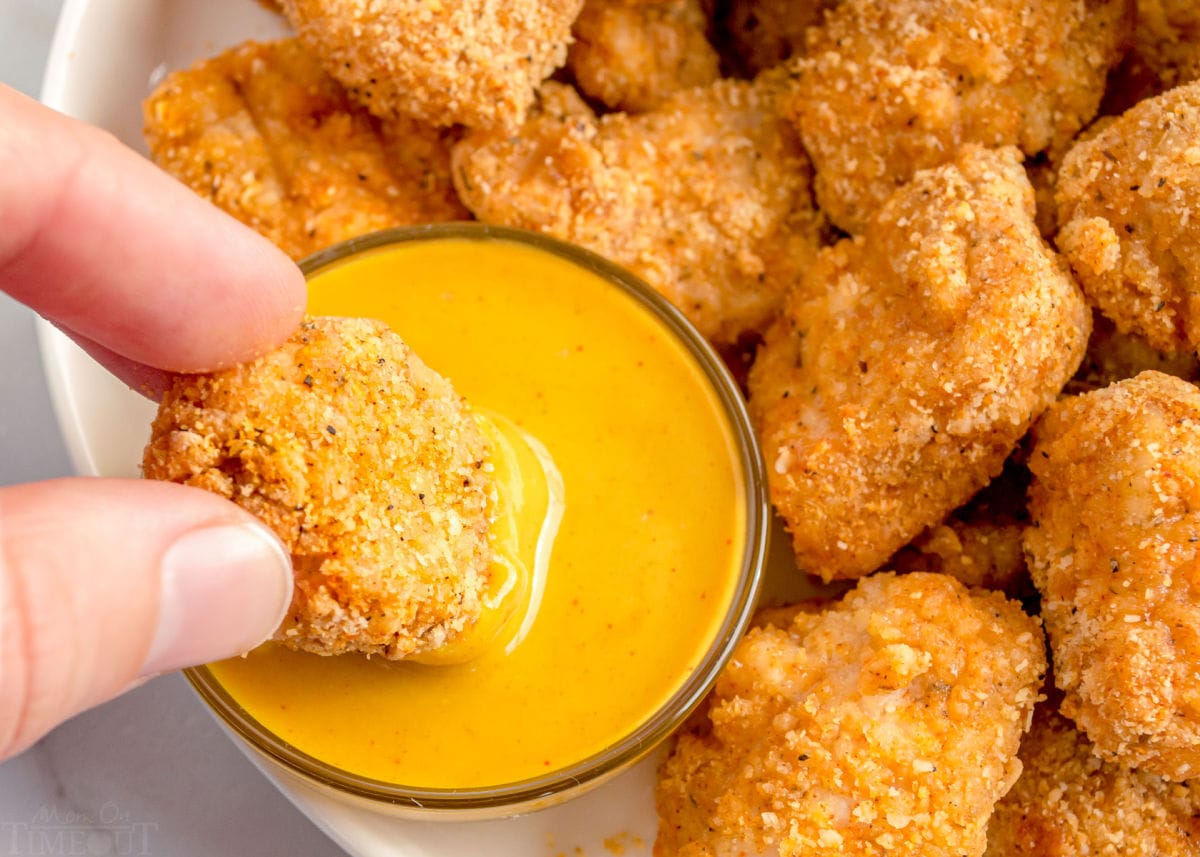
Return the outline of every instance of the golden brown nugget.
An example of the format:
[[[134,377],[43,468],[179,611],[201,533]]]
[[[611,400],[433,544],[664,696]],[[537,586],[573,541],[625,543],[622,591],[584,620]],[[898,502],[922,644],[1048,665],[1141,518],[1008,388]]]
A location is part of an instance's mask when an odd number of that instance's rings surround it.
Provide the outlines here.
[[[1200,380],[1200,362],[1193,352],[1162,353],[1156,350],[1141,336],[1120,333],[1112,321],[1094,310],[1092,332],[1084,360],[1075,376],[1067,386],[1065,392],[1074,395],[1103,388],[1119,381],[1135,377],[1143,371],[1152,370],[1192,381]]]
[[[145,133],[152,157],[159,166],[238,219],[260,232],[297,260],[337,242],[388,227],[468,218],[469,214],[458,201],[449,178],[449,143],[438,131],[411,121],[381,123],[349,101],[341,87],[324,73],[295,39],[268,43],[248,43],[167,77],[144,104]]]
[[[721,22],[734,51],[745,69],[751,73],[757,73],[772,67],[795,55],[804,53],[806,33],[809,27],[822,23],[824,11],[837,5],[838,0],[732,0],[727,13]]]
[[[853,578],[873,571],[926,528],[938,524],[991,480],[1036,417],[1053,401],[1083,359],[1091,316],[1065,265],[1043,242],[1033,221],[1033,194],[1015,149],[990,150],[968,145],[951,164],[920,173],[882,206],[861,235],[824,250],[789,295],[782,315],[767,334],[749,376],[750,405],[764,450],[772,501],[789,528],[800,569],[826,578]]]
[[[1200,343],[1200,83],[1196,82],[1143,102],[1093,136],[1071,148],[1058,175],[1056,196],[1061,226],[1056,245],[1066,255],[1089,300],[1115,322],[1119,331],[1144,336],[1155,349],[1166,352],[1194,350]]]
[[[283,10],[306,46],[319,58],[327,71],[347,88],[353,99],[381,118],[410,117],[442,128],[458,124],[479,128],[510,127],[521,122],[539,84],[564,63],[572,25],[584,2],[579,0],[282,0]]]
[[[1035,429],[1030,498],[1031,525],[1023,539],[1050,639],[1057,686],[1066,693],[1061,711],[1078,723],[1102,758],[1180,781],[1200,774],[1200,489],[1200,391],[1185,381],[1152,371],[1086,395],[1065,399],[1052,408]]]
[[[1178,783],[1099,760],[1088,741],[1069,721],[1043,706],[1038,706],[1030,733],[1021,745],[1022,774],[1009,794],[998,804],[988,828],[988,857],[1193,857],[1200,852],[1200,780]]]
[[[794,61],[795,95],[791,110],[816,169],[816,195],[821,208],[839,227],[857,235],[889,193],[919,170],[948,162],[964,142],[991,146],[1018,145],[1026,155],[1064,150],[1079,130],[1097,113],[1109,69],[1121,58],[1131,33],[1133,0],[843,0],[811,33],[806,56]]]
[[[587,0],[572,30],[575,40],[568,52],[567,66],[581,91],[612,109],[633,112],[643,112],[655,108],[675,92],[709,84],[720,78],[718,55],[706,37],[708,21],[699,0]]]
[[[491,555],[488,533],[494,504],[487,444],[465,402],[382,323],[361,319],[309,318],[285,345],[257,360],[217,374],[178,376],[162,399],[143,464],[146,477],[201,487],[232,500],[270,525],[291,553],[296,575],[293,603],[276,637],[288,646],[321,654],[361,652],[395,659],[433,650],[450,641],[478,618]]]
[[[660,772],[657,791],[659,826],[655,857],[824,857],[828,855],[919,855],[923,857],[978,857],[984,850],[986,824],[996,802],[1019,776],[1018,744],[1029,723],[1046,663],[1039,623],[999,593],[971,592],[947,575],[885,573],[866,578],[844,599],[818,612],[797,611],[789,623],[752,629],[738,645],[709,699],[708,716],[681,733]]]
[[[539,231],[590,249],[631,269],[673,302],[711,341],[732,345],[744,334],[763,330],[779,309],[787,286],[814,258],[820,235],[820,221],[812,206],[808,162],[796,135],[774,110],[780,80],[763,78],[754,83],[726,80],[675,95],[655,111],[638,115],[610,114],[598,119],[571,88],[549,82],[540,93],[540,106],[516,135],[470,134],[453,151],[454,181],[462,199],[480,220]]]

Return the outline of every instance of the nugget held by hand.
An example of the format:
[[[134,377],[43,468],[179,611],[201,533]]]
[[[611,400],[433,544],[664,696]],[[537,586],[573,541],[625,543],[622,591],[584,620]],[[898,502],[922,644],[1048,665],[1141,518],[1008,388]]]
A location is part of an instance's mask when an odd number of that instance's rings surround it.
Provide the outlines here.
[[[342,89],[294,39],[268,43],[248,43],[167,77],[144,105],[145,133],[154,162],[198,193],[262,234],[297,260],[334,243],[384,228],[460,219],[470,216],[456,198],[449,177],[449,144],[436,129],[409,120],[381,123],[350,102]]]
[[[1069,721],[1042,705],[1018,754],[1024,768],[1015,786],[997,806],[988,828],[988,857],[1195,857],[1200,840],[1200,780],[1179,783],[1096,759],[1089,742]]]
[[[356,101],[381,118],[410,117],[436,126],[509,127],[521,122],[539,84],[565,61],[571,26],[584,0],[298,0],[281,0],[283,10],[304,43]]]
[[[280,348],[250,363],[215,374],[178,376],[162,399],[143,464],[146,477],[208,489],[235,502],[271,526],[291,553],[296,574],[293,604],[276,637],[291,647],[327,655],[353,651],[399,658],[436,649],[477,621],[492,552],[488,534],[494,503],[487,444],[465,402],[382,323],[359,319],[311,318]]]
[[[1200,81],[1142,102],[1098,133],[1075,145],[1065,158],[1057,180],[1056,196],[1061,226],[1057,241],[1089,298],[1122,332],[1143,335],[1160,352],[1194,351],[1200,344]]]
[[[1200,776],[1200,529],[1200,391],[1183,380],[1151,371],[1101,390],[1058,402],[1035,428],[1029,511],[1033,520],[1024,541],[1050,639],[1057,685],[1066,693],[1061,710],[1078,724],[1104,759],[1178,780]]]
[[[1019,146],[1026,155],[1064,150],[1074,136],[1097,113],[1109,69],[1120,59],[1131,35],[1133,0],[864,0],[842,0],[811,33],[806,54],[792,66],[796,81],[792,112],[816,168],[816,193],[821,209],[840,227],[856,235],[887,196],[917,171],[949,161],[962,143]]]
[[[977,857],[984,851],[986,826],[996,801],[1010,789],[1021,768],[1016,756],[1021,736],[1028,727],[1046,663],[1039,623],[998,593],[971,591],[945,575],[883,573],[865,579],[841,601],[818,610],[794,611],[789,623],[750,630],[719,677],[705,713],[682,732],[660,772],[657,793],[659,828],[654,857],[888,855],[920,857]]]
[[[610,114],[598,119],[571,88],[548,82],[541,91],[539,108],[516,134],[470,134],[453,151],[454,181],[463,200],[480,220],[539,231],[584,246],[633,270],[675,304],[711,341],[733,345],[742,334],[761,332],[779,310],[785,289],[815,255],[821,225],[812,205],[808,161],[794,132],[776,113],[779,77],[749,82],[727,80],[677,94],[654,111],[638,115]]]
[[[1064,264],[1042,241],[1033,220],[1033,194],[1016,151],[965,147],[952,164],[923,172],[897,191],[872,218],[864,235],[823,250],[789,296],[783,314],[766,335],[749,375],[750,407],[761,437],[773,502],[789,528],[800,569],[829,579],[858,577],[875,569],[924,529],[937,524],[991,480],[1032,422],[1055,398],[1083,359],[1091,315]]]

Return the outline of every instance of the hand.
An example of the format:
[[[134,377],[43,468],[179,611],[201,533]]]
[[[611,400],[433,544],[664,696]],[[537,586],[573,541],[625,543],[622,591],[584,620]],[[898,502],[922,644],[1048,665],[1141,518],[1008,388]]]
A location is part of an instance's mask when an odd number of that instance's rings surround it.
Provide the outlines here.
[[[178,485],[125,480],[71,479],[0,488],[0,760],[24,749],[65,718],[114,696],[154,674],[241,653],[269,636],[282,619],[292,593],[290,561],[278,539],[249,515],[216,495]],[[267,241],[198,198],[107,134],[55,113],[0,85],[0,288],[44,315],[128,384],[151,395],[162,389],[169,371],[210,371],[252,358],[286,338],[300,320],[305,300],[303,278],[293,263]]]

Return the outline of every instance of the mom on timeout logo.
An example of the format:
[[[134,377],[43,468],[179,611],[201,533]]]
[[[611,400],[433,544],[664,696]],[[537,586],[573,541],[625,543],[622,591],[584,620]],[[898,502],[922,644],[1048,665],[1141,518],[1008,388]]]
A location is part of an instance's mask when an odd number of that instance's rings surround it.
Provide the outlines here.
[[[106,803],[93,815],[73,809],[62,809],[56,805],[40,807],[27,822],[0,821],[0,855],[18,855],[22,857],[119,857],[149,857],[157,823],[134,819],[111,801]]]

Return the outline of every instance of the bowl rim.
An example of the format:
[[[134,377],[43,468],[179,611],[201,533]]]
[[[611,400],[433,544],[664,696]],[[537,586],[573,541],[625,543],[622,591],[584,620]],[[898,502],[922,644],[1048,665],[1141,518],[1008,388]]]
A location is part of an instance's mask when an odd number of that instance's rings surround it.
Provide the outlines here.
[[[299,262],[306,279],[353,256],[404,243],[458,239],[513,242],[555,255],[601,277],[651,313],[684,346],[713,387],[729,425],[743,479],[746,525],[742,564],[727,613],[698,667],[654,714],[618,742],[569,766],[535,777],[495,786],[454,789],[405,786],[359,775],[313,757],[268,730],[235,701],[205,665],[184,670],[185,676],[210,709],[251,747],[304,778],[358,798],[423,811],[501,810],[573,796],[621,771],[647,755],[681,725],[705,697],[753,618],[768,553],[770,516],[764,464],[741,390],[718,354],[676,307],[636,276],[595,253],[535,232],[474,222],[453,222],[382,230],[335,244]]]

